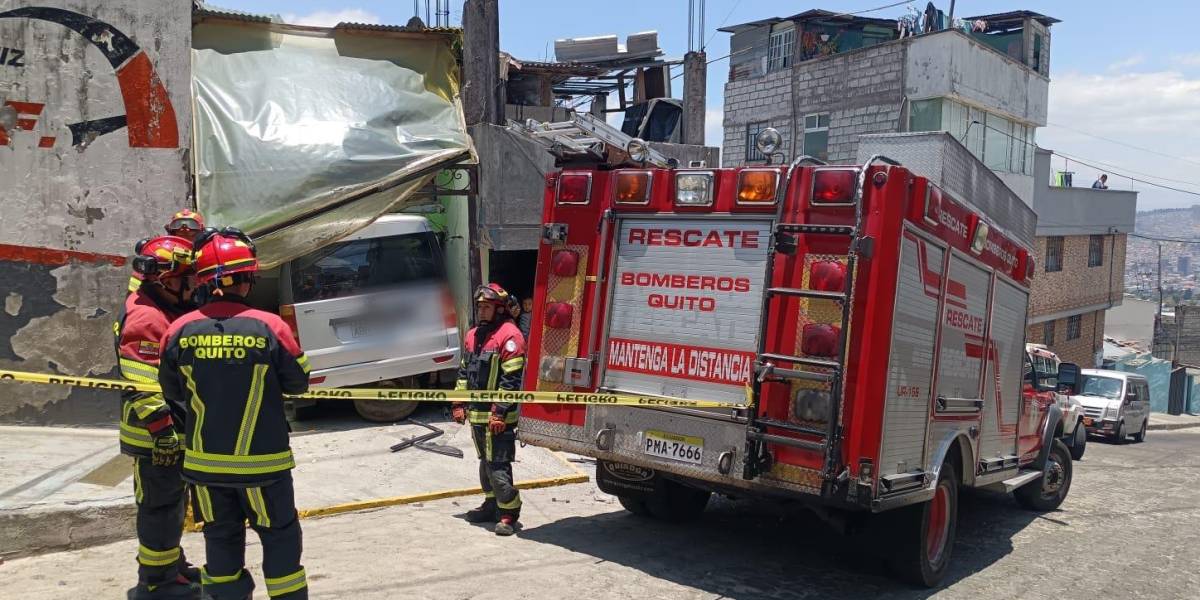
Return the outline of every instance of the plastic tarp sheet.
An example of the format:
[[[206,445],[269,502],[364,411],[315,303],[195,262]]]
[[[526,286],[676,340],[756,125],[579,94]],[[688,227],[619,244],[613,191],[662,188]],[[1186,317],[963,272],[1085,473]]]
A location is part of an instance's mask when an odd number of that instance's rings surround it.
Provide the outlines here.
[[[443,167],[471,156],[471,145],[460,104],[458,73],[450,35],[435,33],[386,34],[329,29],[292,29],[263,25],[201,25],[197,27],[193,53],[197,206],[211,226],[239,226],[255,239],[264,268],[274,266],[347,236],[385,213],[398,210]]]

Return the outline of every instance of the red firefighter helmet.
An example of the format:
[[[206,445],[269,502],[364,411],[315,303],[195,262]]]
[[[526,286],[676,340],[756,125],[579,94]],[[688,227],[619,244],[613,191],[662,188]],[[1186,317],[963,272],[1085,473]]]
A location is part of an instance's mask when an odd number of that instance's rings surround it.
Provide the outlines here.
[[[238,273],[254,273],[258,268],[255,246],[248,236],[237,229],[228,227],[222,230],[206,229],[196,242],[196,250],[193,259],[198,281],[203,285],[216,280],[218,287],[225,287],[233,284],[233,280],[224,279]]]
[[[174,214],[165,227],[166,232],[170,235],[177,235],[190,233],[195,236],[205,229],[203,215],[189,209],[184,209]]]
[[[139,241],[135,246],[136,257],[132,261],[133,270],[145,281],[159,281],[166,278],[186,276],[192,269],[192,244],[186,239],[175,236],[159,236]]]
[[[499,308],[508,309],[510,296],[504,288],[495,283],[488,283],[477,288],[474,295],[474,299],[476,303],[481,303],[485,302],[494,304]]]

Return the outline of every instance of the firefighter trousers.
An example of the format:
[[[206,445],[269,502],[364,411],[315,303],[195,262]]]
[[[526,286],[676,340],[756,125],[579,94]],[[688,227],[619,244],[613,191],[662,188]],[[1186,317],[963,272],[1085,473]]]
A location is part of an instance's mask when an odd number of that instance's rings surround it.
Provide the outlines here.
[[[150,458],[134,456],[134,491],[137,508],[136,527],[139,544],[137,556],[139,584],[158,585],[175,581],[185,561],[180,545],[184,521],[186,501],[185,486],[179,465],[166,467],[154,465]]]
[[[497,508],[497,516],[511,516],[514,520],[520,517],[521,500],[513,478],[512,462],[515,458],[516,434],[513,426],[499,434],[493,434],[485,425],[472,425],[472,434],[479,459],[479,473],[481,486],[487,499],[495,501]]]
[[[268,596],[272,598],[308,599],[308,592],[305,571],[300,562],[302,551],[302,535],[294,500],[294,491],[291,472],[284,472],[280,478],[260,487],[230,487],[196,484],[196,512],[204,521],[203,531],[206,547],[206,563],[201,572],[202,591],[214,600],[243,600],[250,597],[255,585],[251,575],[244,568],[247,520],[259,537],[263,550],[263,570]]]

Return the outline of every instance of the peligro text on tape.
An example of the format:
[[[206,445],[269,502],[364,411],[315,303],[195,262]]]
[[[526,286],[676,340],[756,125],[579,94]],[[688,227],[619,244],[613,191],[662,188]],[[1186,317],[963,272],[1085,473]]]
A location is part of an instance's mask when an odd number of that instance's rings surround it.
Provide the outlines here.
[[[288,397],[309,399],[456,402],[490,402],[528,404],[570,404],[659,407],[712,408],[744,408],[746,406],[714,401],[684,399],[628,394],[583,393],[579,392],[432,390],[380,388],[319,388],[311,388],[307,393]],[[9,381],[133,392],[155,393],[161,391],[157,384],[93,377],[76,377],[7,370],[0,370],[0,381]]]

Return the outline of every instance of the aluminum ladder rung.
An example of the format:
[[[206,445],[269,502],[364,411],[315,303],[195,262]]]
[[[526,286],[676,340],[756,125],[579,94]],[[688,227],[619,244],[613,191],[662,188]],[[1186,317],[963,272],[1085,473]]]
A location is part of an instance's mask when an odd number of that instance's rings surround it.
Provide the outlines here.
[[[836,235],[850,236],[854,234],[854,226],[836,225],[793,224],[779,224],[776,229],[780,232],[789,233]]]
[[[782,429],[793,432],[818,437],[823,439],[827,437],[828,433],[827,431],[815,429],[773,419],[757,418],[755,424]]]
[[[773,287],[767,289],[767,293],[775,295],[789,296],[836,301],[844,301],[846,295],[841,292],[823,291],[806,289],[782,287]]]
[[[748,431],[747,436],[749,439],[762,442],[789,446],[809,450],[816,452],[824,452],[826,446],[826,442],[818,442],[803,440],[785,436],[764,433],[756,431]]]
[[[760,381],[772,381],[772,378],[778,378],[777,381],[781,381],[787,379],[794,379],[826,383],[831,382],[834,378],[831,373],[819,373],[810,371],[782,368],[770,363],[770,365],[760,365],[758,372],[760,376]]]
[[[825,368],[839,370],[843,367],[836,361],[811,358],[771,353],[765,353],[760,355],[760,359],[764,359],[806,365],[821,368]]]

